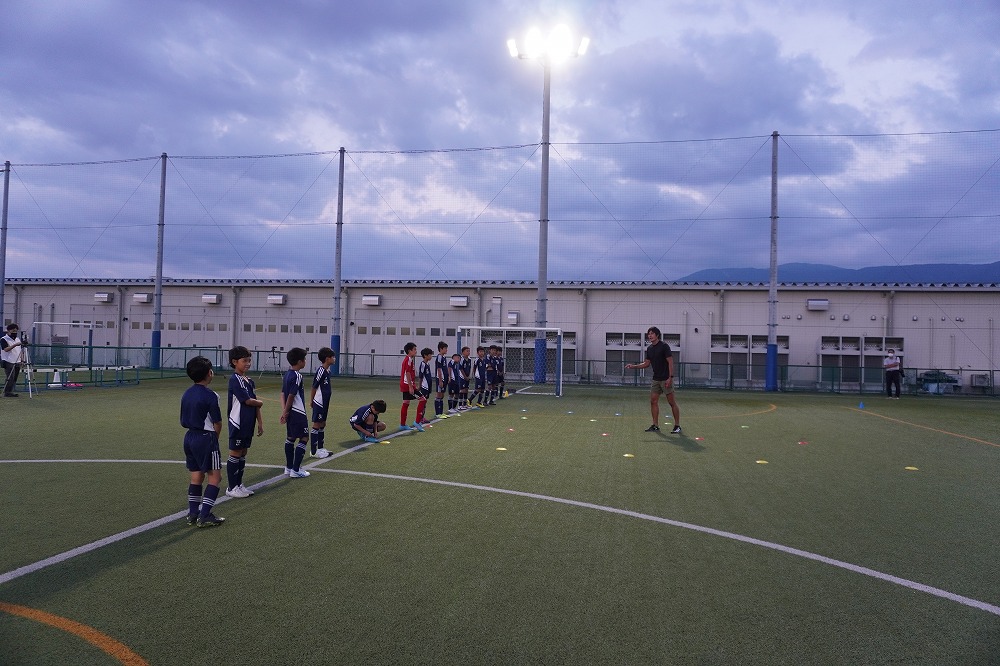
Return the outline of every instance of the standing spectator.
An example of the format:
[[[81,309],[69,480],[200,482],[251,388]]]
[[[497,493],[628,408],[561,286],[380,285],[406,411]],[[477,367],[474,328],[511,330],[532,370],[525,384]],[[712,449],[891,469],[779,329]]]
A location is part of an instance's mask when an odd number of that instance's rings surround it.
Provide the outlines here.
[[[2,349],[0,353],[0,361],[5,373],[4,397],[19,397],[14,391],[20,370],[23,354],[23,341],[18,337],[19,327],[15,322],[6,326],[6,334],[0,338],[0,345]]]
[[[895,355],[895,350],[891,348],[887,350],[887,354],[883,361],[883,367],[885,371],[885,381],[887,396],[891,398],[899,399],[901,392],[901,360]],[[893,396],[893,388],[895,388],[895,396]]]

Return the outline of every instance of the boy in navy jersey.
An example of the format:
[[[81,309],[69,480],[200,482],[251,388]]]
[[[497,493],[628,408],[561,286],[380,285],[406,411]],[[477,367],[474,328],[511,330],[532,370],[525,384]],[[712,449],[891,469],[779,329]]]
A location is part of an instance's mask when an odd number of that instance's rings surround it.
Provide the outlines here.
[[[254,381],[246,375],[251,365],[251,353],[246,347],[236,346],[229,351],[229,363],[235,372],[229,377],[227,403],[228,409],[229,457],[227,461],[228,489],[224,492],[227,496],[235,498],[245,498],[255,494],[242,484],[246,461],[246,454],[251,445],[255,427],[258,435],[263,435],[263,423],[260,409],[263,403],[256,397]]]
[[[184,438],[184,450],[187,468],[190,473],[188,493],[189,510],[186,524],[201,528],[221,525],[225,519],[214,515],[212,510],[219,493],[219,484],[221,480],[221,457],[219,445],[222,418],[219,403],[219,396],[208,388],[214,376],[211,361],[201,356],[196,356],[187,362],[186,371],[194,384],[186,390],[181,399],[180,424],[187,429]],[[202,485],[207,479],[207,485],[203,492]]]
[[[475,397],[477,407],[482,407],[486,393],[487,383],[487,372],[488,362],[485,347],[477,346],[477,357],[473,364],[474,393],[470,398],[470,404]]]
[[[331,395],[330,376],[329,369],[336,359],[333,350],[327,347],[322,347],[318,352],[318,358],[321,364],[314,375],[310,402],[312,406],[312,423],[310,433],[310,449],[313,456],[320,458],[325,458],[331,455],[329,451],[325,449],[325,425],[329,409]]]
[[[458,409],[465,412],[469,407],[469,393],[470,379],[472,375],[472,360],[470,356],[471,352],[470,347],[464,346],[461,351],[460,367],[461,375],[459,391],[459,404]]]
[[[417,389],[418,403],[416,424],[422,426],[430,423],[425,417],[425,413],[427,402],[431,392],[432,382],[431,360],[433,356],[433,351],[429,348],[425,348],[420,351],[421,356],[421,360],[418,365],[417,376]]]
[[[286,425],[285,455],[286,459],[285,473],[291,478],[304,478],[310,475],[308,471],[299,469],[305,454],[309,434],[308,423],[305,410],[303,382],[300,370],[305,366],[306,352],[303,348],[294,347],[287,352],[286,357],[290,367],[284,376],[281,393],[282,397],[282,411],[279,423]]]
[[[461,358],[459,354],[455,352],[448,363],[448,392],[449,396],[448,403],[449,408],[448,413],[452,415],[458,415],[458,411],[460,388],[462,375],[461,374]]]
[[[435,414],[437,418],[447,418],[444,408],[444,395],[448,388],[448,343],[441,341],[437,344],[438,353],[434,360],[435,386]]]
[[[489,352],[486,358],[486,381],[487,385],[486,392],[485,406],[490,406],[495,405],[495,399],[497,383],[497,366],[498,348],[494,345],[489,346]]]
[[[494,363],[496,370],[495,388],[494,395],[500,399],[506,398],[505,381],[505,360],[502,354],[502,348],[498,345],[494,345],[495,356]]]
[[[359,407],[350,418],[349,422],[356,434],[364,441],[370,443],[378,443],[377,433],[385,429],[385,424],[378,421],[378,415],[386,411],[386,403],[382,400],[376,400],[369,404]]]

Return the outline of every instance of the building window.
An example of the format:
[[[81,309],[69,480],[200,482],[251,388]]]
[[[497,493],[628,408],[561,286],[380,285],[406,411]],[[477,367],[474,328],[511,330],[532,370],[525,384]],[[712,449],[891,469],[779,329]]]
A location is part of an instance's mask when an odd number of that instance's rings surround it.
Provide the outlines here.
[[[430,331],[430,335],[433,337],[440,337],[440,328],[431,328]]]
[[[292,331],[293,329],[293,333],[301,333],[301,325],[294,325]]]
[[[447,330],[446,328],[446,336],[449,337],[454,337],[456,334],[456,329],[452,328],[448,328]]]
[[[357,331],[358,335],[366,335],[367,333],[367,327],[365,326],[358,326]]]
[[[276,327],[277,326],[273,324],[269,324],[267,327],[267,332],[271,333],[275,333],[277,331]]]
[[[409,336],[410,334],[410,328],[408,327],[401,327],[400,330],[400,334],[403,336]]]
[[[387,327],[386,332],[387,335],[396,335],[396,327],[392,326],[391,327]]]
[[[180,325],[181,330],[190,330],[190,324],[185,322],[186,323],[181,323],[181,327]]]
[[[215,329],[215,324],[213,323],[208,323],[206,326],[206,330],[209,331],[214,331]]]
[[[314,333],[314,326],[312,325],[307,325],[306,328],[306,334],[310,334]]]
[[[146,330],[151,330],[152,328],[152,322],[143,322],[143,329]]]
[[[374,325],[371,329],[372,335],[381,335],[381,327],[375,326]]]
[[[202,324],[199,322],[195,322],[193,325],[193,330],[197,331],[201,331],[202,329]]]
[[[418,327],[414,330],[416,331],[415,335],[418,336],[425,336],[426,334],[426,329],[421,327]]]
[[[319,327],[319,333],[322,334],[326,334],[328,330],[327,326],[324,325]]]
[[[167,326],[168,326],[168,330],[177,330],[177,327],[176,322],[169,322]]]
[[[251,332],[251,324],[247,324],[249,323],[243,325],[243,331],[248,333]]]
[[[228,324],[222,323],[220,324],[219,325],[219,331],[222,332],[226,332],[228,329]]]
[[[280,332],[283,333],[287,333],[289,332],[289,328],[287,324],[284,324],[280,326]]]

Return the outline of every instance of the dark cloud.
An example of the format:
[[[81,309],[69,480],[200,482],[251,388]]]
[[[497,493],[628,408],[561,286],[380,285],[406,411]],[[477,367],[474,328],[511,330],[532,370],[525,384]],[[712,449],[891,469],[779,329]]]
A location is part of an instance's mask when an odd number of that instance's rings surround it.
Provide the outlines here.
[[[845,2],[829,8],[781,0],[776,3],[579,2],[572,16],[554,2],[289,2],[78,3],[15,3],[5,12],[5,67],[0,72],[2,158],[15,162],[7,275],[151,275],[159,181],[158,160],[86,167],[26,167],[27,163],[112,160],[169,153],[166,272],[175,276],[332,277],[338,147],[348,148],[344,270],[349,277],[533,279],[536,272],[539,147],[402,155],[379,151],[537,144],[540,138],[542,67],[510,58],[503,43],[530,25],[559,19],[585,26],[594,40],[590,53],[552,72],[551,279],[672,279],[709,267],[767,263],[771,130],[781,132],[782,261],[818,261],[854,267],[895,261],[987,259],[999,250],[980,230],[996,221],[997,171],[989,169],[994,136],[945,139],[826,137],[814,140],[807,135],[974,129],[994,126],[1000,86],[1000,54],[993,34],[1000,8],[986,0],[951,7],[935,2]],[[261,160],[192,160],[190,156],[314,153],[324,154]],[[122,260],[122,247],[132,248],[136,259]]]

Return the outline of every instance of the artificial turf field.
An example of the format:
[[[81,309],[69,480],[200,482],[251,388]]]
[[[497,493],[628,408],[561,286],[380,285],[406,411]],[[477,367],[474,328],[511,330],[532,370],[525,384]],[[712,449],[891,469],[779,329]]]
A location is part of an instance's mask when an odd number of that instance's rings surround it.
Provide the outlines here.
[[[266,430],[250,448],[245,482],[257,495],[216,505],[225,525],[201,530],[185,526],[187,480],[177,411],[187,380],[163,380],[130,387],[58,392],[1,400],[0,484],[4,506],[0,555],[0,664],[832,664],[837,663],[1000,664],[1000,409],[997,400],[862,396],[678,391],[684,434],[649,433],[648,392],[636,389],[567,387],[566,397],[520,396],[360,450],[345,421],[357,407],[381,396],[389,402],[389,434],[399,419],[397,382],[336,379],[326,445],[337,457],[307,461],[312,477],[293,480],[282,477],[284,427],[278,424],[278,379],[258,379]],[[134,533],[65,560],[60,555],[136,528]],[[225,399],[226,377],[219,375],[212,386]]]

